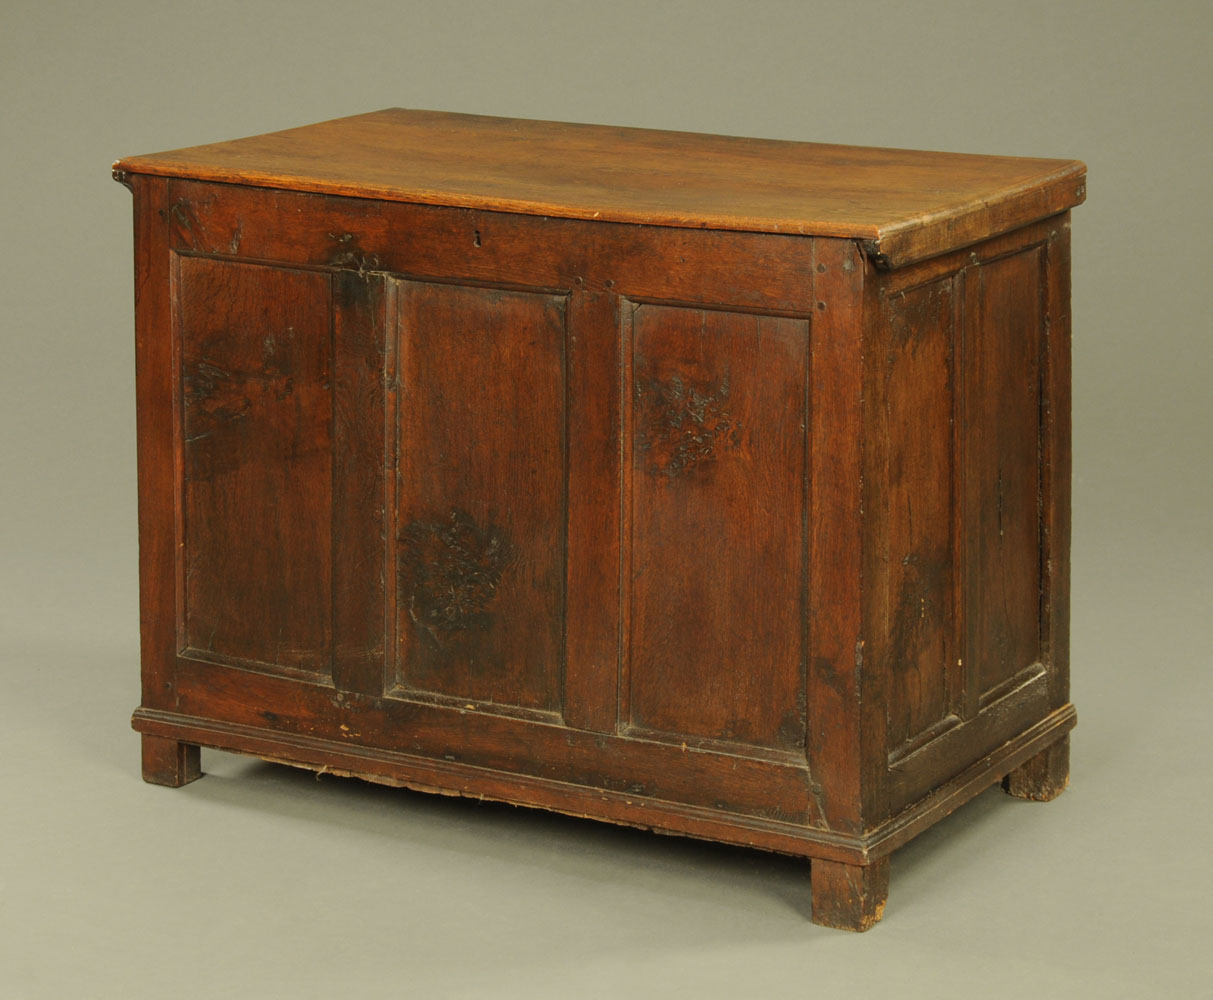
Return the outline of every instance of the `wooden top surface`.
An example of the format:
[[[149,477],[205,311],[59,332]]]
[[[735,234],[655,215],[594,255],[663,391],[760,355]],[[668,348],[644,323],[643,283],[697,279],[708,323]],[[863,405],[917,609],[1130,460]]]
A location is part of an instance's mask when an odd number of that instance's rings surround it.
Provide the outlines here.
[[[884,149],[490,117],[394,108],[254,137],[119,160],[114,170],[350,196],[572,218],[683,227],[857,238],[891,267],[936,255],[1066,210],[1084,200],[1086,167],[1078,161]]]

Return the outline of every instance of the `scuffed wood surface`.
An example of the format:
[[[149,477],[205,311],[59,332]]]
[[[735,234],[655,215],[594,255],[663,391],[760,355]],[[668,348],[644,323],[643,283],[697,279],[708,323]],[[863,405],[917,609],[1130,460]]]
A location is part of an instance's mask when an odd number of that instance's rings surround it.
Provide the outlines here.
[[[254,137],[119,160],[114,170],[379,199],[561,217],[681,227],[787,233],[860,239],[882,266],[896,266],[961,247],[1063,211],[1085,198],[1085,166],[1079,161],[873,148],[515,119],[393,108]]]

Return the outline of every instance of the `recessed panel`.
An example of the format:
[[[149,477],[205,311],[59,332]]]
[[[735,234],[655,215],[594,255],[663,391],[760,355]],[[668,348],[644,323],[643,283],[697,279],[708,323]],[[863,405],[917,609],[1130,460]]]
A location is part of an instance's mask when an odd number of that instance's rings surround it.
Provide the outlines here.
[[[953,539],[954,441],[952,375],[953,284],[951,278],[898,295],[891,304],[884,304],[882,418],[888,437],[887,465],[881,505],[887,510],[888,555],[883,606],[888,608],[888,738],[891,748],[907,748],[939,726],[952,712],[956,687],[952,632],[955,623]]]
[[[565,593],[566,462],[565,457],[565,300],[561,295],[402,281],[393,283],[398,382],[398,473],[394,531],[398,678],[404,689],[542,710],[560,709]]]
[[[968,648],[965,659],[972,665],[978,691],[985,695],[1011,681],[1040,660],[1041,535],[1040,506],[1040,349],[1043,337],[1041,252],[1038,248],[971,269],[966,278],[964,490]]]
[[[631,642],[628,653],[627,722],[642,729],[783,749],[802,747],[805,735],[804,654],[808,322],[804,320],[645,304],[633,312],[631,352],[631,553],[628,571]]]
[[[178,260],[175,290],[180,379],[182,473],[182,644],[191,656],[255,664],[265,668],[327,673],[331,667],[332,605],[332,338],[329,276],[323,274],[184,256]]]

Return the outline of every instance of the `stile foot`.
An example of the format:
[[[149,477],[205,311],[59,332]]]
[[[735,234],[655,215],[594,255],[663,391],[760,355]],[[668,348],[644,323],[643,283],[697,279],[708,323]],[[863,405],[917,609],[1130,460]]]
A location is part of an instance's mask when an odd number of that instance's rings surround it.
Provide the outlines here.
[[[1060,741],[1040,752],[1003,778],[1002,787],[1009,795],[1035,801],[1050,801],[1062,793],[1069,781],[1069,735]]]
[[[814,923],[833,928],[865,932],[882,918],[887,898],[889,883],[889,859],[885,857],[866,866],[850,865],[843,863],[816,859],[811,861],[812,905],[812,919]]]
[[[198,746],[179,742],[171,739],[142,734],[142,774],[145,782],[171,787],[179,787],[200,777],[202,773],[200,765],[200,750]]]

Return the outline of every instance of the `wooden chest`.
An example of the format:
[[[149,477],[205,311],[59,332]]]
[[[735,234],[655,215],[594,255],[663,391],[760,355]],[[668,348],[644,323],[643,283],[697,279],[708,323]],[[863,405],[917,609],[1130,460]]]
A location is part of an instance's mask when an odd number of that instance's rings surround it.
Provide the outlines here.
[[[1081,162],[882,150],[390,110],[243,140],[118,161],[114,175],[134,191],[143,703],[134,714],[147,781],[176,786],[198,777],[201,745],[417,788],[482,797],[809,857],[815,922],[867,929],[883,912],[890,852],[992,783],[1039,800],[1058,794],[1068,775],[1068,585],[1070,445],[1069,209],[1084,199]]]

